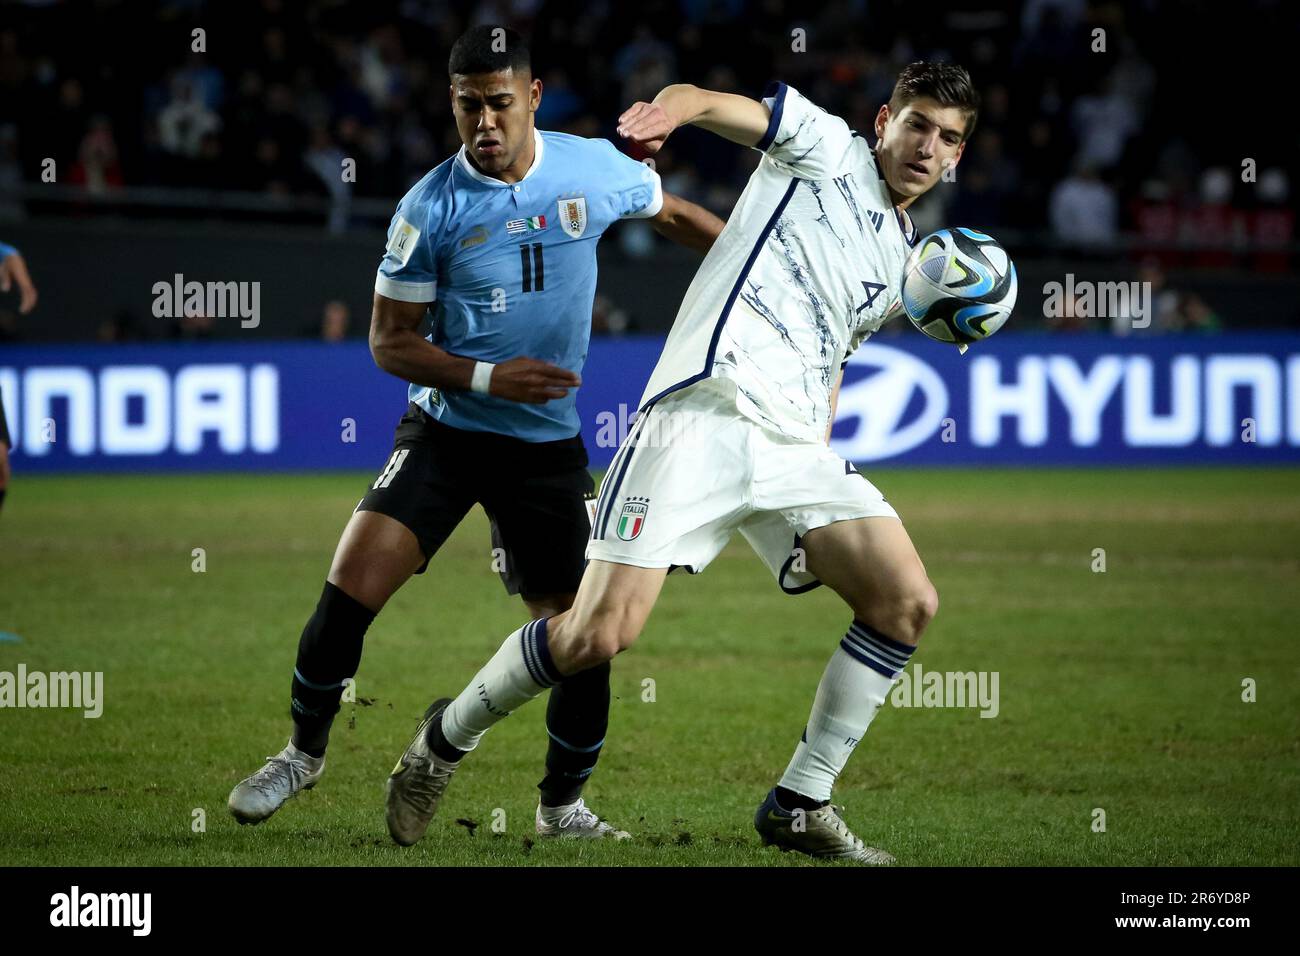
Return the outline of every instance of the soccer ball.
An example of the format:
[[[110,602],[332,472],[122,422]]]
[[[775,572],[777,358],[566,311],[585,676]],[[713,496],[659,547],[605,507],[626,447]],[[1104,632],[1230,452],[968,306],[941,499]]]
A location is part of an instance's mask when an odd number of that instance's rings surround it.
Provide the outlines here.
[[[913,324],[926,335],[941,342],[958,344],[964,353],[966,345],[986,338],[1000,329],[1007,320],[1014,305],[1017,292],[1016,270],[1006,251],[990,236],[967,227],[937,230],[926,236],[912,252],[905,265],[901,296],[902,307]]]

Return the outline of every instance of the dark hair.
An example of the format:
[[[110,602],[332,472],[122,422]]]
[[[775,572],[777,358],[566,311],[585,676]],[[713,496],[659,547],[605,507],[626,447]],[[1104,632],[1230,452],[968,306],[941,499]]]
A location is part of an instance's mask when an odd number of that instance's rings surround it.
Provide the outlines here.
[[[531,75],[531,63],[529,49],[522,36],[510,28],[488,24],[470,28],[457,39],[451,48],[448,68],[451,75],[467,75],[512,70],[517,73]]]
[[[908,65],[900,73],[888,103],[891,114],[896,114],[913,101],[922,97],[933,99],[944,107],[955,107],[966,115],[966,125],[963,140],[968,139],[974,129],[980,103],[979,95],[974,89],[970,76],[964,68],[955,64],[917,61]]]

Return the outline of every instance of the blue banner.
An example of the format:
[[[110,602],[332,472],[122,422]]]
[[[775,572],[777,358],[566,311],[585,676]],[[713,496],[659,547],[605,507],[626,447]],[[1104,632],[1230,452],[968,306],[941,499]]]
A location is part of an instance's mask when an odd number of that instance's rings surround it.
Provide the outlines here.
[[[1018,465],[1275,464],[1300,462],[1300,334],[1116,339],[1104,336],[1034,336],[1003,333],[961,355],[954,349],[915,335],[871,339],[856,352],[846,370],[832,442],[839,453],[855,462],[927,465]],[[406,406],[405,385],[374,366],[365,343],[307,343],[12,346],[0,351],[0,393],[13,443],[12,464],[23,472],[381,469],[391,448],[393,431]],[[606,465],[630,426],[642,389],[663,345],[659,338],[593,339],[577,402],[593,467]]]

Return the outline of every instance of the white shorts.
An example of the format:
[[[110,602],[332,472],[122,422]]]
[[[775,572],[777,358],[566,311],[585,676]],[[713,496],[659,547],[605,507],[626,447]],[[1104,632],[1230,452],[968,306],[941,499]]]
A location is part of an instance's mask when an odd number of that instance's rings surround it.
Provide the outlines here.
[[[721,552],[737,529],[749,542],[787,593],[801,593],[820,584],[801,559],[798,542],[805,532],[840,521],[875,516],[899,517],[875,486],[826,445],[797,440],[765,428],[741,414],[721,383],[707,381],[667,396],[639,416],[604,477],[596,505],[587,558],[647,568],[681,567],[698,574]]]

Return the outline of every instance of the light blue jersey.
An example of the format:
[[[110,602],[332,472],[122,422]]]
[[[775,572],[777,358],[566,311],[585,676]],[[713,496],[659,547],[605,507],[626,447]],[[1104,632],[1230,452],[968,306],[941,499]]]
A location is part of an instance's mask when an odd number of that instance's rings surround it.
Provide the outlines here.
[[[603,232],[620,218],[646,218],[657,214],[663,203],[659,177],[652,169],[618,152],[609,141],[536,130],[534,163],[521,181],[511,185],[481,174],[470,162],[464,148],[420,180],[403,198],[389,228],[387,248],[376,279],[376,292],[394,300],[431,303],[434,323],[429,341],[450,353],[496,364],[522,355],[580,373],[587,354],[597,273],[596,245]],[[580,431],[575,392],[540,405],[523,404],[469,391],[446,392],[412,383],[409,397],[437,420],[456,428],[499,433],[534,442],[568,439]]]

